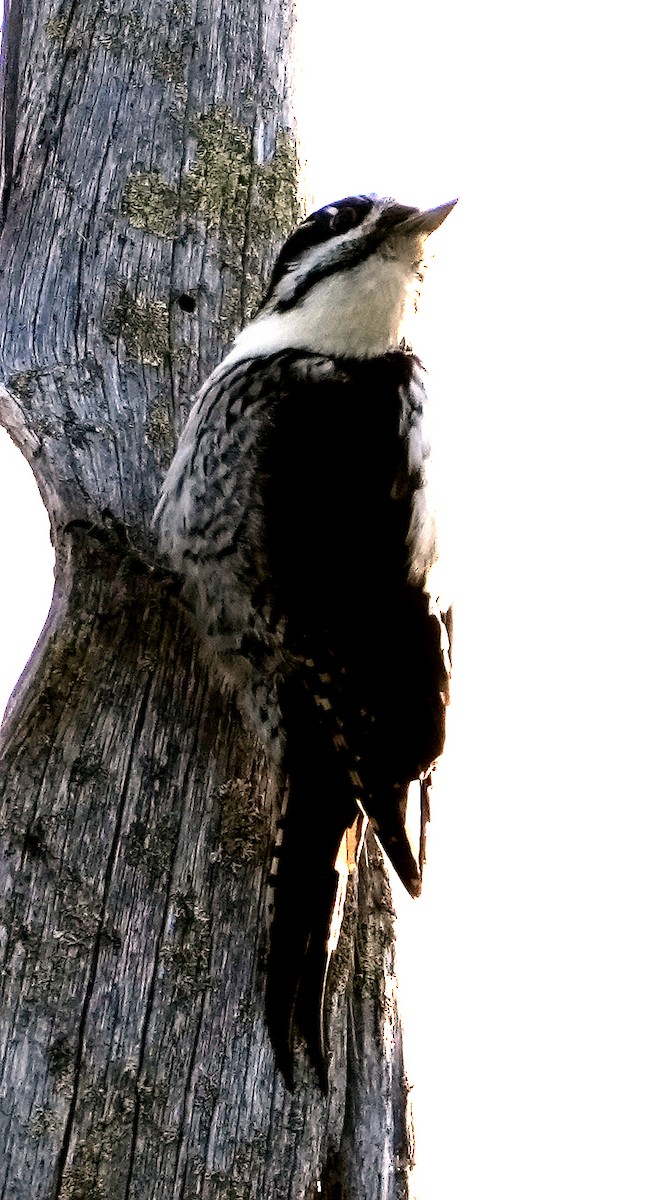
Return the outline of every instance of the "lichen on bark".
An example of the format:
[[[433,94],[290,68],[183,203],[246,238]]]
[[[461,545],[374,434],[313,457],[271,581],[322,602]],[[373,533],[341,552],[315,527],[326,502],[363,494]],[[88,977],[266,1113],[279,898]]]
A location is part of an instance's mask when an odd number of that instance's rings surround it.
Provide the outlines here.
[[[189,131],[196,144],[191,165],[185,169],[179,187],[155,169],[133,172],[125,182],[119,212],[134,227],[168,240],[187,235],[189,222],[203,220],[208,234],[220,239],[220,259],[231,275],[220,320],[224,323],[233,320],[239,309],[242,323],[253,314],[261,298],[265,274],[261,269],[268,248],[285,239],[304,214],[299,188],[300,166],[296,140],[288,129],[278,130],[274,156],[263,162],[257,161],[251,128],[236,120],[227,106],[219,105],[195,118]]]
[[[132,295],[127,284],[120,282],[104,317],[104,332],[111,338],[121,337],[125,344],[128,355],[146,365],[159,366],[170,351],[168,306],[165,301],[138,294]]]
[[[129,176],[123,192],[121,203],[121,214],[135,227],[165,238],[175,238],[178,229],[179,207],[178,192],[155,170],[135,172]]]

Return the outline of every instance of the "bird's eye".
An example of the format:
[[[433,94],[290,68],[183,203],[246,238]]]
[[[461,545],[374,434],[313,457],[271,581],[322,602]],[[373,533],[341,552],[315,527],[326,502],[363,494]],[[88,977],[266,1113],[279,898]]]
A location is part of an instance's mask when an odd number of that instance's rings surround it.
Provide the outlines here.
[[[358,217],[355,209],[350,206],[342,206],[335,211],[330,220],[330,229],[332,233],[341,234],[346,232],[358,223]]]

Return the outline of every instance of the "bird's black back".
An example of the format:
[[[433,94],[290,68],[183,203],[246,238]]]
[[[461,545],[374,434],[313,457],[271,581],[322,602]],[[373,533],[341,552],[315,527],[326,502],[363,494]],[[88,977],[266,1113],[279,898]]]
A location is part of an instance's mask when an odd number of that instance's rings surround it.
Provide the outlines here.
[[[272,401],[260,463],[264,500],[265,546],[275,613],[286,616],[285,645],[295,664],[283,680],[279,693],[286,747],[285,764],[290,790],[277,883],[269,965],[268,1013],[271,1032],[284,1073],[290,1076],[294,1026],[300,1026],[323,1081],[326,1075],[319,1022],[327,959],[326,944],[336,886],[334,863],[341,838],[362,806],[410,893],[419,894],[422,868],[404,833],[408,783],[430,769],[443,748],[446,681],[440,620],[431,610],[424,579],[413,578],[408,545],[414,495],[423,483],[421,463],[410,465],[406,429],[411,417],[413,357],[398,352],[367,361],[339,361],[323,372],[321,359],[314,356],[312,373],[303,352],[283,357],[281,386]]]

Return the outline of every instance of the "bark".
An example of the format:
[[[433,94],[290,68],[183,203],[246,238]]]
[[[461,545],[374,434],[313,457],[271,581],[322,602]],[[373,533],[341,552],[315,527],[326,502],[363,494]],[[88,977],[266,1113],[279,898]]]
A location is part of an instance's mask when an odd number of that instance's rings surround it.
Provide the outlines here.
[[[219,359],[258,299],[276,245],[299,216],[298,168],[290,93],[291,5],[285,0],[170,0],[166,3],[10,0],[3,43],[0,417],[32,465],[50,516],[57,561],[54,600],[44,632],[12,700],[2,732],[0,899],[0,1198],[77,1200],[203,1196],[212,1200],[393,1200],[406,1195],[411,1150],[395,985],[392,900],[379,853],[371,840],[351,889],[332,986],[332,1068],[330,1094],[323,1098],[311,1068],[300,1057],[294,1095],[277,1075],[263,1020],[266,900],[275,800],[264,757],[240,727],[232,698],[207,678],[172,578],[156,563],[150,517],[193,391]]]

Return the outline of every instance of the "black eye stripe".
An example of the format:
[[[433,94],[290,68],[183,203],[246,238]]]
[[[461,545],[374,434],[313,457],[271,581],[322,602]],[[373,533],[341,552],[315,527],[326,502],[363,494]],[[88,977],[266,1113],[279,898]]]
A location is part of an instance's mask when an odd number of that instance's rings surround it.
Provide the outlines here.
[[[299,259],[309,250],[320,244],[340,236],[361,223],[371,210],[373,203],[367,196],[346,198],[310,214],[288,239],[283,246],[276,261],[272,274],[267,294],[267,299],[281,278],[289,271],[291,264]]]

